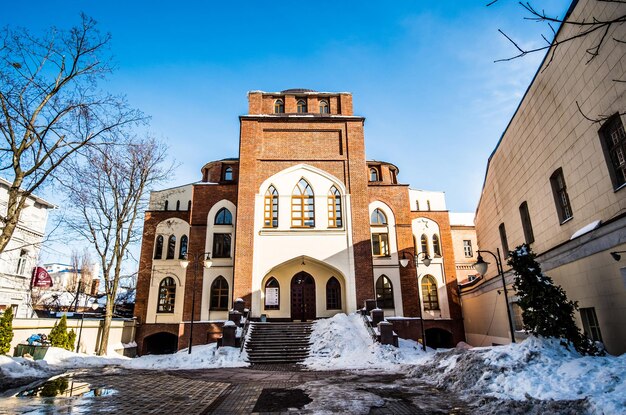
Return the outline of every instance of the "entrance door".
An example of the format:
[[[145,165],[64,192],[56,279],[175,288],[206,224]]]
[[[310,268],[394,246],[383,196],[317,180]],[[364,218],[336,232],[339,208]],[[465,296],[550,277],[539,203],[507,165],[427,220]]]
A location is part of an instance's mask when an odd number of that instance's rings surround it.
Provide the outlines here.
[[[312,320],[316,318],[315,282],[312,276],[305,272],[300,272],[293,276],[291,283],[291,316],[292,320],[302,320],[300,321]]]

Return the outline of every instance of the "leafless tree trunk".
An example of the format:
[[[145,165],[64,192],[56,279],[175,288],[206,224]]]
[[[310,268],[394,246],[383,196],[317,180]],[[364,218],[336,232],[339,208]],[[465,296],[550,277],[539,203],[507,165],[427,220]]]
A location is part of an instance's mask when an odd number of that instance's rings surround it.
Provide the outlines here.
[[[97,88],[97,81],[112,71],[106,55],[110,35],[101,33],[97,30],[95,21],[83,15],[79,26],[65,31],[52,29],[42,37],[36,37],[24,29],[0,29],[0,172],[11,181],[6,213],[0,216],[0,253],[5,249],[18,223],[19,218],[29,196],[47,182],[59,167],[88,144],[101,143],[117,135],[111,134],[123,127],[143,120],[143,115],[137,111],[129,108],[123,98],[104,93]]]
[[[166,147],[153,139],[148,138],[139,140],[128,140],[121,144],[88,148],[85,161],[71,165],[72,179],[67,185],[73,212],[67,219],[70,227],[93,245],[101,264],[106,301],[103,335],[98,350],[99,355],[106,354],[110,327],[123,264],[127,257],[129,245],[140,240],[141,234],[137,226],[137,219],[146,206],[146,196],[149,189],[169,175],[171,168],[166,166]]]

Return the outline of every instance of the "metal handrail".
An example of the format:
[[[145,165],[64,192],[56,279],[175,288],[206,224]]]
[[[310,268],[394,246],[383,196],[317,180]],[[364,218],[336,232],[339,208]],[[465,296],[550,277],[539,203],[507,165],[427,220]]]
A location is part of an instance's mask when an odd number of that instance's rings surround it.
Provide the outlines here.
[[[245,315],[245,317],[246,321],[245,321],[242,333],[241,339],[240,352],[242,352],[245,346],[246,339],[248,330],[250,323],[249,314],[250,316],[250,312],[248,309],[248,311]]]
[[[372,338],[374,342],[377,342],[378,340],[377,336],[370,322],[365,314],[361,314],[362,319],[365,326],[368,332]]]

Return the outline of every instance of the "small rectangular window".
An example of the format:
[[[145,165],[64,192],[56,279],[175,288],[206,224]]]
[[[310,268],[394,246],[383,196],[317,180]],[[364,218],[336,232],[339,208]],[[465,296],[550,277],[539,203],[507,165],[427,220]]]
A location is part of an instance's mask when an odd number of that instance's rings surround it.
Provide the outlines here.
[[[595,341],[602,341],[602,337],[599,324],[596,315],[595,308],[592,307],[588,308],[580,308],[580,312],[583,325],[583,329],[586,336]]]
[[[522,310],[518,303],[517,302],[513,302],[511,303],[510,303],[513,322],[515,332],[516,331],[521,331],[524,329],[523,325]]]
[[[231,234],[223,234],[217,233],[213,235],[213,250],[211,254],[212,258],[230,258],[231,246]]]
[[[620,188],[626,181],[626,133],[619,114],[615,114],[608,119],[600,129],[600,134],[606,161],[614,189]]]
[[[558,215],[561,224],[568,220],[573,216],[566,185],[563,173],[562,168],[558,168],[552,175],[550,179]]]
[[[525,238],[525,242],[528,244],[532,244],[534,241],[534,235],[533,231],[529,212],[527,203],[525,200],[519,207],[520,215],[524,234]]]
[[[503,253],[504,257],[508,257],[509,251],[508,241],[507,238],[506,231],[504,223],[499,224],[499,231]]]
[[[372,254],[375,256],[389,256],[388,235],[387,233],[376,233],[372,235]]]
[[[471,240],[463,240],[463,245],[465,257],[467,257],[468,258],[473,256],[473,252]]]

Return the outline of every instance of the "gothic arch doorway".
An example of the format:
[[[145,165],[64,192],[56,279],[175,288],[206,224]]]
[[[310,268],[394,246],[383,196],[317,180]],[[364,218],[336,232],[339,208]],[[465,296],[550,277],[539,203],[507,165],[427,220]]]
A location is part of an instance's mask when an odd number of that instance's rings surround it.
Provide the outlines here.
[[[309,274],[303,271],[299,272],[300,273],[295,274],[291,281],[291,319],[303,321],[316,319],[315,281],[313,277]]]

